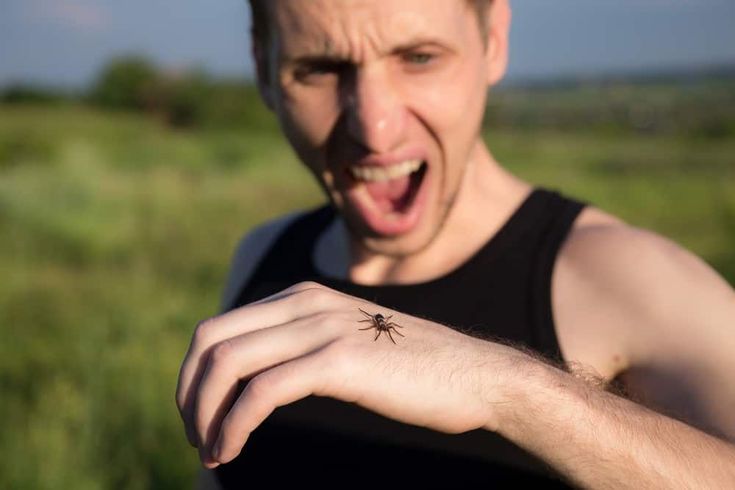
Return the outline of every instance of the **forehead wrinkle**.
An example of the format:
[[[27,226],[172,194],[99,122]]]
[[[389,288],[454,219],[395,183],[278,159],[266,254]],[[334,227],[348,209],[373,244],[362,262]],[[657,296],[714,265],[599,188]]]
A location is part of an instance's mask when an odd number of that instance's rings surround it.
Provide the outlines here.
[[[303,56],[310,56],[336,58],[359,62],[364,60],[367,53],[380,53],[379,47],[380,43],[374,26],[368,23],[362,25],[352,16],[348,19],[342,18],[340,22],[332,22],[327,29],[316,27],[316,23],[312,23],[309,28],[290,31],[297,34],[288,45],[289,57],[297,58]]]
[[[412,44],[416,40],[431,39],[452,47],[452,33],[437,32],[422,15],[411,10],[393,11],[388,19],[379,15],[375,17],[375,3],[352,0],[337,2],[304,1],[299,0],[294,2],[284,1],[276,3],[284,9],[277,9],[280,28],[289,34],[285,36],[285,58],[290,59],[305,57],[327,57],[348,60],[358,63],[366,61],[368,54],[379,56],[391,53],[398,47]],[[390,8],[379,3],[379,7]]]
[[[329,36],[327,34],[330,25],[337,23],[337,18],[330,15],[331,11],[319,11],[316,5],[320,2],[302,1],[295,2],[281,1],[275,2],[274,15],[279,29],[288,35],[279,34],[275,37],[279,40],[280,50],[285,52],[289,57],[307,55],[333,55],[336,50]]]

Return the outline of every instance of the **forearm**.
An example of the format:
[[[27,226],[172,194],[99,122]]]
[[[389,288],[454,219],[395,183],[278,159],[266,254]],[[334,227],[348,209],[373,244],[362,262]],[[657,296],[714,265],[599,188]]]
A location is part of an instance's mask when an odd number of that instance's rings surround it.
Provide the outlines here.
[[[565,372],[528,357],[515,363],[520,375],[505,380],[503,390],[505,402],[493,403],[493,416],[486,429],[494,431],[543,460],[573,483],[586,488],[735,488],[735,446],[662,414],[593,386]]]

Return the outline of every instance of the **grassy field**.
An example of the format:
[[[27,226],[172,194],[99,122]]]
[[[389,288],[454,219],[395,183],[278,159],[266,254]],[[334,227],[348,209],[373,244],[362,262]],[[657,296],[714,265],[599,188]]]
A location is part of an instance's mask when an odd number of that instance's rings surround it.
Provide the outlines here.
[[[0,488],[175,489],[190,487],[198,467],[197,453],[187,445],[173,400],[177,373],[195,323],[217,312],[220,291],[229,258],[237,239],[254,224],[292,209],[315,205],[323,200],[317,187],[280,137],[271,131],[209,130],[178,132],[136,115],[110,114],[73,105],[56,107],[0,106],[0,271],[0,419],[4,424],[0,443]],[[560,190],[672,238],[705,259],[733,284],[735,280],[735,139],[720,134],[673,135],[666,131],[615,131],[544,126],[504,126],[491,121],[486,136],[496,157],[515,173],[533,182]]]

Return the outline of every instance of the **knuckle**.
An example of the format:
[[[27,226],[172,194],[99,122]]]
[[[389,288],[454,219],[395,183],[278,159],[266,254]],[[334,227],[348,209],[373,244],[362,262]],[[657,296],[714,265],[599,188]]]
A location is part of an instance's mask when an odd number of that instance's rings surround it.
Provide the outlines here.
[[[317,282],[313,281],[301,281],[288,288],[288,292],[289,291],[296,293],[302,293],[314,289],[318,289],[324,287]]]
[[[212,332],[214,331],[214,326],[216,322],[216,317],[212,317],[199,321],[197,324],[194,332],[193,341],[195,345],[206,345],[208,341],[212,336]]]
[[[307,290],[318,289],[324,288],[322,285],[314,281],[301,281],[292,286],[293,290],[297,292],[302,292]]]
[[[311,298],[315,301],[321,306],[333,301],[335,298],[335,296],[331,290],[320,287],[320,288],[311,289],[308,292]]]
[[[298,301],[302,302],[304,306],[308,305],[320,308],[325,306],[329,303],[331,295],[328,290],[313,282],[316,286],[300,290],[298,297]]]
[[[210,358],[210,362],[216,364],[220,364],[227,363],[234,354],[236,347],[231,339],[225,339],[214,346],[211,351]]]
[[[271,389],[273,381],[271,376],[264,372],[253,377],[248,383],[245,389],[247,397],[259,399],[265,396]]]

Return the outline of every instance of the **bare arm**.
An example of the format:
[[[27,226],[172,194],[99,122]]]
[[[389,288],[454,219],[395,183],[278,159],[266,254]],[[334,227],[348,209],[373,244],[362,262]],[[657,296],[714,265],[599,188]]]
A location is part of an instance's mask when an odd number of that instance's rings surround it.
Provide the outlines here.
[[[532,359],[519,363],[519,376],[511,379],[508,394],[513,403],[501,404],[493,426],[488,427],[541,458],[575,484],[588,488],[735,488],[735,384],[731,381],[735,368],[735,294],[730,286],[701,260],[667,240],[645,231],[619,228],[586,234],[568,245],[565,254],[578,266],[577,275],[584,291],[577,300],[594,302],[587,292],[597,290],[601,302],[610,302],[634,318],[625,337],[631,339],[625,353],[630,368],[619,377],[636,402],[611,394],[572,375]],[[611,306],[599,303],[600,309]]]
[[[732,488],[735,483],[735,446],[684,423],[592,386],[569,374],[529,359],[527,364],[519,367],[518,383],[508,392],[513,401],[497,412],[497,427],[488,427],[546,462],[574,484],[586,488],[683,488]]]
[[[222,296],[220,309],[224,311],[235,301],[240,290],[253,273],[258,264],[277,237],[292,220],[299,216],[300,212],[294,212],[264,224],[247,233],[240,241],[231,260],[231,266]],[[213,470],[201,467],[194,487],[199,490],[220,490],[220,486]]]

